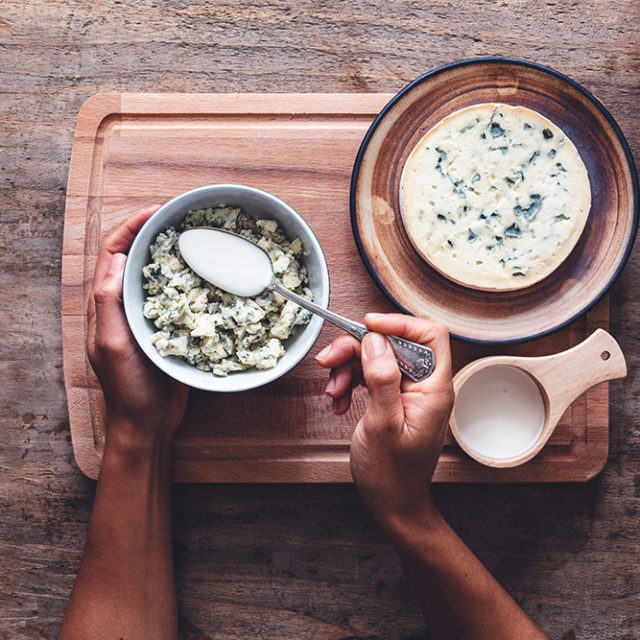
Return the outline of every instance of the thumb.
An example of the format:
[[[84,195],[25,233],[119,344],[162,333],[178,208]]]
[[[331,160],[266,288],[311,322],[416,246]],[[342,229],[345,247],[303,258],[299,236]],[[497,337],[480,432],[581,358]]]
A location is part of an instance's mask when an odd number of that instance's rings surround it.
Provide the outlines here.
[[[367,427],[374,430],[395,429],[400,429],[404,422],[404,413],[400,393],[401,374],[396,361],[390,344],[383,335],[376,333],[369,333],[364,338],[362,344],[362,362],[363,374],[369,395],[369,403],[364,418]]]

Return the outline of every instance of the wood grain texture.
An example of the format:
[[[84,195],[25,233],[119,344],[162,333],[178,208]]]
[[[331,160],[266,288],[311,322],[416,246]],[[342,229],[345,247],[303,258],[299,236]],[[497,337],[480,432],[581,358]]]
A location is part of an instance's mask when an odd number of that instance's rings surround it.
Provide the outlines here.
[[[392,310],[390,304],[362,267],[349,230],[348,195],[353,159],[370,122],[391,97],[386,94],[149,94],[109,94],[90,97],[80,110],[72,154],[62,262],[62,285],[64,364],[72,440],[78,466],[94,480],[98,475],[104,440],[103,399],[85,354],[86,330],[85,315],[100,239],[137,208],[168,199],[189,188],[212,183],[242,183],[266,189],[284,199],[300,212],[316,233],[325,253],[331,276],[331,307],[350,318],[360,319],[367,310]],[[283,378],[261,388],[240,394],[193,393],[175,443],[174,480],[195,482],[350,482],[349,442],[354,424],[362,413],[366,396],[359,390],[349,412],[341,416],[332,415],[323,392],[325,374],[312,357],[340,331],[327,323],[317,342],[303,362]],[[594,478],[605,464],[608,447],[608,386],[603,383],[557,417],[562,423],[543,452],[532,461],[516,469],[488,469],[468,458],[449,437],[434,475],[435,482],[585,481]],[[608,328],[608,305],[606,301],[583,321],[540,342],[511,348],[512,354],[551,354],[569,348],[598,327]],[[478,349],[461,342],[454,347],[458,364],[477,357]],[[495,353],[495,346],[480,349],[483,356]]]
[[[541,335],[566,324],[599,299],[615,277],[634,240],[638,223],[637,177],[623,140],[601,107],[571,82],[543,68],[515,62],[490,59],[449,67],[425,77],[400,96],[396,97],[371,132],[356,164],[357,179],[352,188],[352,214],[361,252],[371,272],[399,305],[415,315],[427,314],[450,327],[451,333],[466,339],[492,342],[521,340]],[[591,207],[586,226],[571,254],[547,277],[525,289],[487,292],[456,282],[435,268],[416,250],[402,218],[399,193],[402,173],[409,156],[424,135],[446,116],[475,104],[497,102],[534,109],[560,127],[576,146],[588,171],[591,190]]]
[[[245,1],[104,3],[0,0],[0,116],[0,282],[2,291],[0,361],[0,637],[14,639],[55,638],[80,560],[94,488],[78,469],[73,458],[63,380],[60,287],[65,195],[74,127],[80,107],[90,95],[100,92],[395,92],[424,71],[469,56],[499,54],[518,56],[553,66],[585,85],[610,109],[627,137],[637,160],[640,152],[640,74],[639,5],[634,0],[577,2],[517,0],[500,3],[435,1],[431,2],[272,2],[262,5]],[[352,485],[185,485],[173,487],[175,562],[183,640],[216,638],[410,640],[427,637],[417,608],[391,549],[367,514]],[[640,339],[638,334],[640,261],[636,251],[611,293],[611,330],[627,356],[630,374],[624,381],[611,383],[609,461],[596,482],[574,485],[438,485],[435,498],[451,524],[505,586],[551,637],[567,640],[640,639],[640,404]]]

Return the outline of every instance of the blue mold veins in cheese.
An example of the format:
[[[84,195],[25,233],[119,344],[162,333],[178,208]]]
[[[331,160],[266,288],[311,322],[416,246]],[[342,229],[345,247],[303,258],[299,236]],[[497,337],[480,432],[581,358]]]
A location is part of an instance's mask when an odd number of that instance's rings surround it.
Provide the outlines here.
[[[584,228],[592,203],[587,171],[575,146],[559,127],[537,112],[521,106],[488,103],[470,106],[454,113],[440,121],[421,139],[407,160],[401,180],[400,199],[403,222],[413,245],[425,260],[444,275],[463,285],[484,290],[511,290],[530,286],[551,274],[573,250]]]
[[[159,234],[150,246],[151,262],[143,268],[144,288],[147,294],[143,312],[145,317],[152,320],[158,331],[150,337],[161,356],[178,356],[200,369],[221,376],[251,368],[271,369],[285,353],[285,342],[298,326],[309,322],[311,313],[274,292],[266,291],[256,298],[242,298],[223,291],[203,280],[189,268],[180,255],[178,245],[179,231],[202,226],[220,228],[235,232],[256,243],[269,254],[277,279],[287,288],[311,300],[306,267],[302,264],[303,248],[299,237],[289,242],[275,220],[253,220],[238,208],[221,205],[217,207],[190,211],[177,231],[173,226]]]

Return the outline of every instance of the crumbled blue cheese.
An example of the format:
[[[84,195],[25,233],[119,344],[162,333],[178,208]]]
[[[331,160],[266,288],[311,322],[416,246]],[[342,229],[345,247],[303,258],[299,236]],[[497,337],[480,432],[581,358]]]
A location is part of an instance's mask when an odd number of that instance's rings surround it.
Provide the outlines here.
[[[535,111],[525,108],[493,103],[475,105],[455,112],[438,123],[423,137],[409,156],[402,175],[400,197],[404,224],[416,249],[434,267],[448,277],[464,285],[486,290],[508,290],[526,287],[548,276],[572,251],[584,228],[591,204],[590,186],[587,171],[575,146],[559,128]]]
[[[270,255],[276,276],[283,285],[308,299],[312,299],[306,268],[302,262],[303,246],[299,237],[289,242],[275,220],[253,220],[238,208],[221,205],[215,208],[190,211],[177,231],[173,226],[158,235],[150,247],[151,262],[143,268],[144,288],[147,293],[143,311],[145,317],[152,320],[158,331],[150,337],[161,356],[178,356],[200,369],[221,376],[251,368],[262,369],[274,368],[285,352],[284,342],[291,336],[296,327],[308,323],[312,314],[271,291],[254,298],[241,298],[223,291],[203,280],[186,265],[179,252],[178,240],[181,230],[203,226],[221,228],[237,233],[261,246]]]

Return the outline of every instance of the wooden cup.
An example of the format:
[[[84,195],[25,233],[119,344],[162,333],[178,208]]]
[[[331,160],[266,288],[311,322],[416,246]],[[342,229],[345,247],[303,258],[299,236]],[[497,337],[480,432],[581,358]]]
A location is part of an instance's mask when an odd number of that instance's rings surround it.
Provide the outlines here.
[[[456,397],[469,378],[483,369],[498,365],[513,366],[527,373],[539,388],[544,402],[545,418],[541,432],[532,446],[523,452],[511,457],[493,458],[479,453],[470,448],[462,438],[455,419],[455,405],[450,420],[450,428],[458,444],[470,457],[490,467],[512,467],[520,465],[531,459],[544,447],[561,417],[572,402],[595,384],[627,376],[627,367],[621,348],[611,335],[602,329],[597,329],[594,333],[578,345],[560,353],[538,357],[491,356],[471,362],[457,373],[453,380]]]

